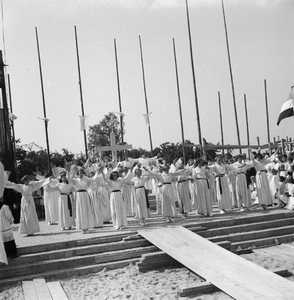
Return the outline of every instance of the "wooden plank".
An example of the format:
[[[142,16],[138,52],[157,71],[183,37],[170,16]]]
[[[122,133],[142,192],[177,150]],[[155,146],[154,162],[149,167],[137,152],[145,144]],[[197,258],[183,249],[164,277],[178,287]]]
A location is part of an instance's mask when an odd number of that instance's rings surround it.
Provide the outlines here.
[[[38,297],[39,300],[52,300],[52,298],[48,289],[46,282],[44,278],[35,278],[37,279],[33,279],[33,280]]]
[[[51,295],[53,300],[68,300],[68,298],[65,292],[62,287],[58,281],[54,281],[50,282],[47,282],[47,286]]]
[[[200,294],[204,294],[213,293],[220,290],[217,287],[212,284],[208,282],[200,282],[196,284],[195,285],[195,286],[183,288],[179,291],[178,295],[181,297],[187,297]],[[292,276],[292,273],[290,272],[286,269],[279,269],[275,270],[270,270],[273,272],[278,275],[283,277],[287,277]]]
[[[268,300],[274,299],[285,300],[293,298],[294,292],[294,283],[270,272],[257,265],[222,248],[180,226],[169,227],[163,228],[139,230],[139,234],[146,238],[156,246],[177,260],[182,264],[226,293],[236,299],[245,300],[261,299]]]
[[[22,281],[22,285],[24,297],[25,300],[39,300],[37,294],[33,281]]]

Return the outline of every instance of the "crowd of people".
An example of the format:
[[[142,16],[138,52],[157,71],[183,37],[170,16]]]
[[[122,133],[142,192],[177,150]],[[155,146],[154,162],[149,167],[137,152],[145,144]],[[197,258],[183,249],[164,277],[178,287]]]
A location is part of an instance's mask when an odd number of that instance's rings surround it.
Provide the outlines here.
[[[81,230],[85,235],[90,229],[102,227],[106,223],[112,223],[114,230],[121,230],[128,225],[128,217],[135,217],[141,225],[145,226],[151,216],[148,194],[152,192],[156,197],[156,214],[161,215],[166,222],[174,222],[174,217],[188,218],[190,213],[196,213],[201,217],[208,217],[212,216],[213,205],[218,206],[220,213],[224,214],[233,209],[243,211],[250,210],[255,204],[265,210],[269,206],[276,206],[294,209],[294,173],[293,154],[278,154],[278,149],[272,156],[267,153],[251,152],[248,158],[243,154],[238,155],[229,160],[225,160],[221,155],[217,155],[215,161],[207,161],[201,158],[190,159],[186,165],[181,157],[169,163],[159,155],[155,157],[149,158],[144,155],[137,159],[130,158],[126,156],[124,161],[116,162],[110,162],[99,156],[95,157],[91,156],[84,165],[80,166],[73,162],[65,162],[65,166],[61,167],[51,164],[51,170],[47,174],[34,176],[26,175],[21,179],[21,184],[10,182],[6,173],[0,170],[1,183],[4,188],[13,189],[22,194],[19,232],[30,236],[40,231],[39,222],[33,197],[33,193],[41,190],[44,201],[45,215],[48,225],[58,224],[61,230]],[[9,209],[1,197],[0,208],[0,222],[3,240],[7,256],[14,257],[17,253],[11,229],[13,218]]]

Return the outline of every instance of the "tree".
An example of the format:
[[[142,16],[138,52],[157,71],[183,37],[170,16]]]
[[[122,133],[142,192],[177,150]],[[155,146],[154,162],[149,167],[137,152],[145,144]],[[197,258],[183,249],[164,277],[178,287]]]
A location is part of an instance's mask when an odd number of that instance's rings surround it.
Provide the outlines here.
[[[117,117],[115,113],[111,112],[109,112],[107,116],[106,114],[103,119],[97,124],[93,126],[89,126],[88,139],[88,148],[91,152],[92,151],[94,147],[109,146],[110,144],[110,135],[111,131],[113,131],[115,135],[117,143],[121,143],[121,133],[120,122]],[[124,122],[123,125],[124,127]]]

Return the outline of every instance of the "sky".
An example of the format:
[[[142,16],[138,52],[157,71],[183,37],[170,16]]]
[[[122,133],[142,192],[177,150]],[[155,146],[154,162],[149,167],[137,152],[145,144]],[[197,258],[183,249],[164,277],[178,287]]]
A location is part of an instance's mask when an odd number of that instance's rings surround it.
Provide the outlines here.
[[[183,116],[184,138],[198,145],[199,140],[190,53],[185,0],[2,0],[1,45],[10,80],[12,109],[17,118],[14,123],[16,138],[21,140],[21,145],[33,142],[46,149],[46,140],[44,122],[38,118],[44,117],[40,73],[36,37],[36,27],[38,33],[47,119],[50,119],[48,129],[50,151],[60,152],[63,147],[74,153],[85,152],[84,135],[80,128],[79,118],[82,114],[74,26],[77,30],[84,112],[88,119],[88,127],[97,124],[110,112],[119,112],[118,88],[114,46],[115,39],[117,50],[121,102],[125,125],[124,140],[135,148],[150,150],[149,134],[143,115],[146,111],[139,41],[141,36],[148,107],[151,114],[151,132],[153,148],[158,147],[164,142],[180,143],[182,138],[173,46],[173,38],[175,43],[179,81],[179,90]],[[293,118],[289,118],[276,125],[282,104],[286,101],[294,81],[294,0],[224,0],[229,45],[241,144],[247,144],[247,136],[244,99],[246,94],[249,127],[250,143],[256,145],[258,136],[261,144],[267,143],[267,124],[265,98],[265,79],[269,113],[270,138],[293,137]],[[238,145],[231,81],[221,0],[188,0],[201,134],[208,142],[215,143],[221,142],[220,120],[218,92],[220,93],[224,139],[224,144]]]

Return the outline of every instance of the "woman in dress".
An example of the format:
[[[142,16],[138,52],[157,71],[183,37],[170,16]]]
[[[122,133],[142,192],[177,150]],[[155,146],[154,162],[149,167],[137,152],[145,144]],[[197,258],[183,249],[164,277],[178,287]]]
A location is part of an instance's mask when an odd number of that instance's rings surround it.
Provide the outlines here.
[[[113,225],[115,230],[119,230],[123,229],[124,226],[127,226],[127,219],[126,208],[123,200],[122,191],[123,186],[126,182],[130,180],[133,175],[131,171],[133,169],[129,170],[126,176],[124,177],[119,177],[119,173],[116,171],[111,172],[111,173],[108,179],[102,172],[102,175],[107,185],[107,186],[110,190],[110,205],[112,220]]]
[[[216,161],[215,163],[212,167],[215,175],[216,181],[216,185],[217,197],[219,208],[221,213],[226,213],[226,210],[231,209],[232,207],[231,193],[230,192],[227,175],[229,171],[227,166],[223,163],[223,159],[220,154],[216,157]]]
[[[66,172],[61,172],[60,174],[60,178],[59,183],[52,187],[56,189],[59,191],[59,226],[61,230],[65,230],[66,228],[70,230],[74,226],[75,218],[74,220],[73,207],[73,198],[74,186],[68,182],[66,175]]]
[[[194,190],[195,194],[195,204],[198,215],[199,213],[202,217],[205,216],[211,216],[212,214],[212,206],[210,192],[210,188],[207,176],[206,177],[207,169],[203,167],[203,160],[201,159],[197,159],[195,163],[196,167],[192,170],[192,175],[194,180],[195,188]]]
[[[253,165],[256,170],[256,182],[257,194],[259,203],[263,210],[265,210],[268,206],[273,204],[273,199],[270,188],[267,173],[265,166],[269,163],[273,162],[272,161],[267,159],[264,159],[261,153],[258,152],[255,156],[250,152],[251,158]]]
[[[144,185],[149,179],[149,177],[142,177],[142,171],[140,168],[136,168],[134,172],[136,176],[132,178],[131,181],[135,189],[135,193],[136,217],[140,220],[140,224],[146,226],[145,219],[149,217],[149,213],[147,205],[148,198],[148,194],[146,189]]]
[[[172,216],[173,217],[177,215],[176,205],[175,202],[176,201],[175,196],[175,194],[171,185],[173,181],[175,181],[178,176],[183,174],[187,172],[188,171],[184,170],[177,171],[173,173],[169,173],[169,166],[165,165],[161,167],[162,173],[158,174],[150,171],[145,167],[142,168],[146,171],[146,172],[148,176],[156,178],[158,182],[162,184],[161,188],[162,198],[162,216],[167,219],[166,220],[167,223],[173,222]]]
[[[190,169],[190,173],[188,170],[187,173],[180,174],[177,178],[176,185],[177,195],[178,193],[178,198],[180,202],[181,211],[183,219],[184,218],[188,218],[188,213],[192,211],[192,203],[190,190],[189,183],[192,179],[190,176],[192,172]],[[180,163],[177,168],[177,170],[184,170],[184,164]]]
[[[83,234],[89,233],[89,229],[94,228],[94,209],[91,203],[90,197],[88,191],[89,186],[91,182],[95,180],[97,175],[96,174],[91,178],[87,177],[85,170],[81,168],[77,171],[77,178],[74,173],[76,172],[76,167],[72,167],[68,181],[73,184],[76,189],[76,230],[82,230]]]
[[[94,209],[94,227],[97,228],[102,227],[104,221],[102,207],[101,196],[100,196],[98,191],[102,178],[101,178],[97,176],[95,180],[90,182],[89,186],[88,191],[92,205]],[[91,178],[95,176],[95,172],[91,171],[90,176]]]
[[[38,218],[36,211],[35,204],[32,194],[43,186],[49,183],[49,178],[36,181],[31,181],[31,176],[25,175],[21,180],[22,184],[18,184],[8,181],[7,182],[5,187],[8,188],[13,189],[18,192],[22,194],[21,203],[20,222],[19,229],[19,233],[23,234],[27,234],[27,236],[31,236],[35,233],[40,231],[39,223]]]

